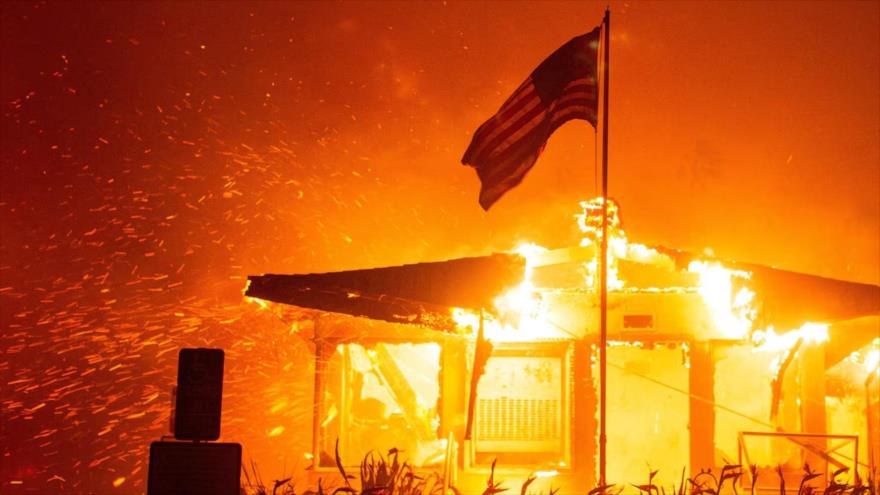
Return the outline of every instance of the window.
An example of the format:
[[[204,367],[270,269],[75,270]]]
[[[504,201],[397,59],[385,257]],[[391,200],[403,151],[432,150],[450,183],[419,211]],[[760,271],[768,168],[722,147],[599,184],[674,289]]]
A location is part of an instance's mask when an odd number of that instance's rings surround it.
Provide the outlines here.
[[[570,465],[569,454],[570,391],[569,370],[570,350],[567,345],[530,343],[526,345],[519,344],[497,345],[488,361],[478,389],[478,397],[475,418],[474,452],[476,464],[491,464],[495,459],[506,465],[544,466],[551,468]]]
[[[385,455],[393,448],[402,451],[402,456],[416,466],[430,466],[442,463],[445,453],[445,440],[438,438],[439,420],[438,406],[439,400],[440,344],[432,343],[415,343],[393,344],[388,343],[358,344],[339,344],[328,359],[325,391],[321,410],[320,467],[335,467],[334,451],[336,439],[339,439],[340,455],[345,465],[357,465],[371,451]]]

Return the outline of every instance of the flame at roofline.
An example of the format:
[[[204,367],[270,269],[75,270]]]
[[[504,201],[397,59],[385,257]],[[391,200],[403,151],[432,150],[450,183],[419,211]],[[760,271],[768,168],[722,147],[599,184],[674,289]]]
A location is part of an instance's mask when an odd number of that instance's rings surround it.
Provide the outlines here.
[[[584,235],[579,247],[550,250],[529,243],[508,254],[400,266],[319,274],[250,276],[246,296],[309,308],[402,323],[415,323],[446,330],[470,332],[476,328],[480,308],[487,310],[486,327],[488,337],[498,340],[532,340],[544,338],[571,338],[573,333],[557,324],[544,296],[558,289],[534,282],[535,272],[559,265],[569,273],[580,273],[580,279],[566,290],[583,293],[586,300],[597,290],[598,247],[600,243],[602,198],[581,202],[582,211],[575,217]],[[609,287],[615,294],[676,292],[698,294],[714,325],[717,339],[744,340],[757,331],[768,332],[775,328],[799,330],[807,322],[830,322],[880,313],[880,286],[840,281],[749,264],[731,262],[662,247],[651,247],[629,241],[620,221],[618,204],[609,200]],[[672,282],[649,285],[630,281],[631,276],[652,270],[661,272]]]

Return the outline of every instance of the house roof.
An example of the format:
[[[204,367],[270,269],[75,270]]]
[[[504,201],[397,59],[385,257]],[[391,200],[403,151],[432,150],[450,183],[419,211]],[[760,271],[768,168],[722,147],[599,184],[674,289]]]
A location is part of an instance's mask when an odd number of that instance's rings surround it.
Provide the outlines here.
[[[494,254],[487,256],[326,273],[250,275],[246,296],[307,308],[402,323],[420,323],[442,327],[448,322],[442,321],[452,307],[474,309],[489,308],[497,296],[525,279],[525,258],[512,254]],[[880,314],[880,286],[832,279],[754,264],[716,259],[729,269],[748,271],[752,274],[749,286],[758,296],[759,327],[773,325],[779,328],[795,328],[807,321],[830,322]],[[694,259],[707,260],[706,256],[658,246],[658,251],[670,257],[679,269],[685,269]],[[558,264],[579,262],[577,252],[559,249]]]
[[[524,280],[527,261],[519,255],[493,254],[488,256],[325,273],[251,275],[245,295],[274,302],[323,311],[397,323],[414,324],[451,332],[457,329],[450,315],[450,308],[491,308],[495,297]],[[748,263],[714,259],[731,269],[751,272],[749,286],[757,295],[758,318],[754,324],[758,328],[773,326],[779,330],[796,329],[805,322],[846,323],[831,326],[830,342],[826,347],[826,366],[831,366],[877,336],[880,311],[880,286],[839,280]],[[560,265],[583,262],[588,253],[580,247],[547,252],[542,259]],[[671,258],[680,274],[694,260],[712,261],[705,256],[668,248],[654,248]],[[627,272],[639,271],[639,263],[628,263]],[[649,265],[641,265],[645,272]]]
[[[281,275],[277,274],[253,275],[248,277],[249,285],[244,295],[279,303],[400,323],[415,323],[450,330],[454,327],[449,319],[449,308],[455,307],[475,309],[490,307],[494,298],[505,290],[522,282],[525,274],[525,259],[519,255],[507,254],[494,254],[487,256],[375,268],[325,273]]]

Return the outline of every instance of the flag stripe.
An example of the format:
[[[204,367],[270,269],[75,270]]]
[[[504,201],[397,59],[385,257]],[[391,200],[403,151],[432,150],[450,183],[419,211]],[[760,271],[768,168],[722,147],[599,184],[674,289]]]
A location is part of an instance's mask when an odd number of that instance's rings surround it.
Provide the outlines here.
[[[536,132],[534,135],[522,140],[517,146],[513,147],[506,153],[492,162],[493,167],[485,169],[487,173],[481,174],[482,178],[489,179],[494,181],[503,179],[512,169],[516,168],[520,161],[532,151],[543,143],[543,133]]]
[[[487,209],[507,191],[521,182],[537,160],[551,134],[567,121],[574,119],[586,120],[595,126],[598,103],[598,89],[596,76],[597,50],[600,29],[596,28],[589,33],[572,39],[544,60],[508,98],[495,114],[478,127],[461,161],[475,168],[481,181],[480,205]]]
[[[588,95],[580,93],[566,95],[555,103],[550,111],[537,115],[530,121],[517,129],[512,129],[508,137],[501,142],[496,144],[487,157],[477,155],[477,164],[480,158],[495,161],[503,158],[509,148],[515,147],[521,140],[524,141],[530,139],[530,135],[545,119],[554,120],[556,113],[564,110],[572,105],[580,105],[585,107],[589,104],[591,100]],[[577,115],[565,118],[563,122],[577,117]],[[587,117],[588,113],[584,112],[584,119],[589,120]],[[543,139],[549,138],[549,132]]]
[[[527,93],[533,91],[533,84],[531,78],[527,78],[511,95],[502,105],[499,111],[505,107],[512,105],[518,98]]]
[[[534,164],[542,151],[541,147],[530,149],[528,155],[522,157],[517,161],[518,167],[510,171],[503,180],[492,183],[488,183],[488,187],[484,187],[480,194],[480,202],[481,206],[487,209],[507,191],[519,184]]]
[[[517,153],[511,155],[501,164],[506,173],[502,176],[496,176],[491,184],[497,183],[502,187],[509,188],[511,183],[517,184],[533,165],[543,148],[543,142],[536,146],[520,148]]]
[[[512,146],[525,136],[527,136],[543,121],[547,118],[547,111],[543,106],[539,106],[521,119],[522,124],[511,128],[497,137],[493,146],[487,149],[488,154],[486,158],[491,160],[503,153],[508,148]],[[525,121],[526,117],[530,120]]]
[[[497,122],[495,128],[483,138],[483,143],[475,148],[471,156],[474,156],[474,162],[478,162],[488,157],[486,155],[492,153],[493,149],[497,147],[509,137],[509,135],[516,132],[530,122],[538,115],[546,111],[546,109],[535,93],[533,98],[527,100],[528,105],[506,120]]]
[[[482,145],[474,148],[469,157],[469,162],[478,163],[499,153],[511,143],[510,135],[516,133],[518,127],[523,127],[532,124],[537,113],[536,105],[541,103],[529,79],[521,86],[524,95],[515,99],[515,103],[509,108],[502,108],[496,115],[479,128],[474,137],[474,142],[483,141]],[[596,88],[593,79],[582,78],[571,81],[566,87],[564,95],[556,104],[564,104],[568,99],[578,97],[595,98]],[[488,148],[494,148],[498,151],[490,152],[488,156],[484,156],[484,151]],[[527,117],[529,120],[523,123]]]
[[[515,153],[521,145],[533,146],[531,141],[535,138],[534,134],[540,130],[541,125],[547,122],[554,122],[558,121],[560,125],[566,121],[581,115],[587,121],[589,114],[586,110],[589,100],[578,95],[572,95],[561,99],[551,112],[542,112],[536,115],[531,121],[517,129],[512,129],[510,134],[503,142],[499,143],[492,149],[488,156],[479,156],[475,162],[479,163],[484,160],[496,162],[505,160],[511,153]],[[549,131],[546,135],[538,136],[542,142],[549,137]],[[574,106],[575,112],[567,110]],[[498,168],[497,163],[494,168]]]
[[[518,163],[523,157],[528,156],[529,152],[536,148],[541,146],[545,140],[546,134],[543,129],[536,129],[532,134],[523,138],[515,145],[509,148],[504,154],[492,160],[493,167],[484,169],[486,172],[480,176],[488,179],[497,180],[510,172],[511,169],[516,167]]]
[[[572,106],[559,113],[554,115],[554,117],[550,121],[551,132],[570,120],[576,119],[580,119],[589,121],[591,118],[595,119],[595,115],[591,113],[589,108],[584,106]]]
[[[491,131],[498,127],[509,123],[516,113],[526,105],[530,104],[533,99],[539,99],[532,83],[531,79],[527,79],[505,103],[492,118],[491,118],[476,131],[473,138],[474,142],[482,141],[487,139],[486,133]]]

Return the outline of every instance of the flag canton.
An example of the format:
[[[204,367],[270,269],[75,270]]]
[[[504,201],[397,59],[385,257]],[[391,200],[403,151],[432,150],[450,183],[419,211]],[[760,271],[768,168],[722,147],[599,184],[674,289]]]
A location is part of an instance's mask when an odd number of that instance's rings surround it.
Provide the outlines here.
[[[596,65],[597,57],[597,49],[599,44],[600,28],[598,27],[589,33],[573,38],[555,51],[532,72],[531,76],[536,92],[544,105],[548,106],[560,97],[569,83],[579,79],[586,79],[595,84],[597,69]]]

